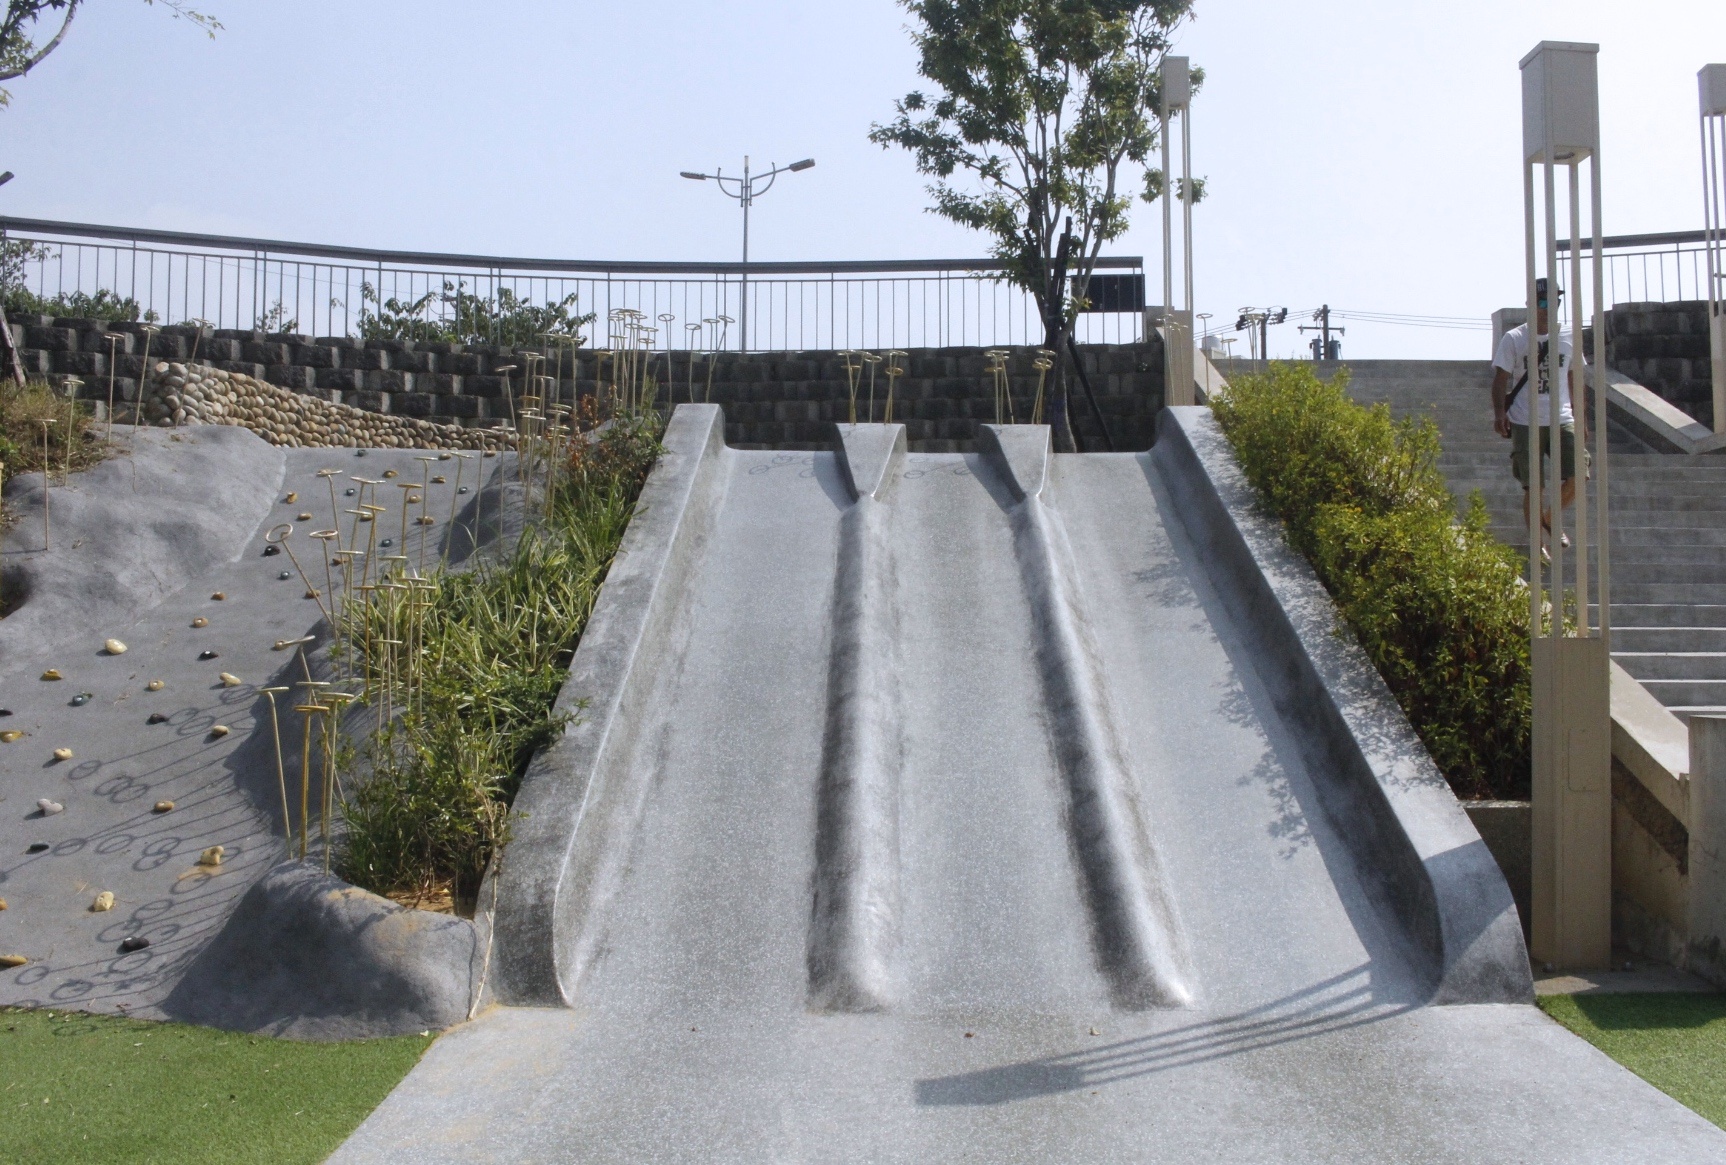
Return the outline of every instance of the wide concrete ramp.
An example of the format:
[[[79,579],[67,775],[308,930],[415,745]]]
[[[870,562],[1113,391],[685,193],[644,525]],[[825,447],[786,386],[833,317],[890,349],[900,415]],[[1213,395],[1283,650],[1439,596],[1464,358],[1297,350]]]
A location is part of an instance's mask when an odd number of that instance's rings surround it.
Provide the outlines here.
[[[1648,1143],[1697,1160],[1726,1160],[1726,1137],[1538,1015],[1510,893],[1472,828],[1359,653],[1334,635],[1328,600],[1251,504],[1204,410],[1170,410],[1152,454],[1051,456],[1044,428],[985,429],[979,454],[909,454],[895,426],[842,428],[831,452],[787,454],[726,449],[717,409],[684,406],[577,659],[565,701],[586,701],[582,721],[536,762],[518,805],[524,813],[495,885],[495,1010],[445,1038],[334,1159],[346,1161],[689,1161],[1606,1160]]]

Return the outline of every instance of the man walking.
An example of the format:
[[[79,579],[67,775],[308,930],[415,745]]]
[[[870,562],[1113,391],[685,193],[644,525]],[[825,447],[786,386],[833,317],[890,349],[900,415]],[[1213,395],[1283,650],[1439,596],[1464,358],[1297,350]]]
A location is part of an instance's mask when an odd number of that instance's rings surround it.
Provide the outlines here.
[[[1536,329],[1538,346],[1530,368],[1530,328],[1526,323],[1504,333],[1495,354],[1492,393],[1495,432],[1512,440],[1511,460],[1513,472],[1524,491],[1524,518],[1528,515],[1531,425],[1538,425],[1532,436],[1539,450],[1539,471],[1545,484],[1550,454],[1550,436],[1547,426],[1552,423],[1552,392],[1548,380],[1548,280],[1536,280]],[[1557,413],[1560,430],[1562,507],[1568,509],[1574,501],[1577,454],[1577,432],[1569,389],[1573,347],[1571,335],[1562,331],[1558,339],[1559,376]],[[1550,491],[1543,494],[1541,559],[1549,558],[1547,546],[1552,531]],[[1587,417],[1582,410],[1582,441],[1587,441]],[[1570,539],[1560,531],[1561,544],[1568,547]]]

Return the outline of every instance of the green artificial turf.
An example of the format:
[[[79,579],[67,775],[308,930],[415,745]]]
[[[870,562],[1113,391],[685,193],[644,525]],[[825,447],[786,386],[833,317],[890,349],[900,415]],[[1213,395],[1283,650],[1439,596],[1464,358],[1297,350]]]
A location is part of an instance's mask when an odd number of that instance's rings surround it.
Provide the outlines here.
[[[1638,1075],[1717,1125],[1726,1127],[1726,995],[1667,993],[1647,994],[1552,995],[1539,997],[1538,1004],[1547,1014]]]
[[[432,1038],[424,1036],[332,1044],[295,1042],[187,1026],[60,1012],[0,1009],[0,1160],[60,1163],[286,1163],[323,1161],[415,1065]]]

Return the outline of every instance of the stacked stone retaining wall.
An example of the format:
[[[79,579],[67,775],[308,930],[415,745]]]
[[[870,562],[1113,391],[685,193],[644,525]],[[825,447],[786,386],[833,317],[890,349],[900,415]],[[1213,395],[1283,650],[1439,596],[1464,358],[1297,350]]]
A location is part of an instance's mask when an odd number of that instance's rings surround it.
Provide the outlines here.
[[[1608,354],[1613,367],[1656,393],[1706,426],[1713,427],[1713,415],[1707,309],[1705,300],[1619,304],[1608,313]]]
[[[537,349],[221,330],[166,326],[148,336],[148,363],[198,364],[369,412],[472,428],[506,425],[522,392],[521,370]],[[713,360],[679,351],[654,353],[650,363],[664,401],[667,388],[677,403],[694,396],[723,406],[728,442],[743,447],[802,449],[826,447],[828,426],[850,418],[845,362],[836,352],[719,353]],[[120,414],[136,408],[146,367],[145,324],[12,314],[10,322],[27,374],[63,383],[70,377],[80,398],[106,403],[111,378]],[[978,423],[995,421],[994,387],[984,348],[915,349],[896,358],[906,374],[896,379],[893,420],[906,423],[912,448],[918,451],[970,451]],[[1161,346],[1154,343],[1081,347],[1083,363],[1110,435],[1119,450],[1149,448],[1163,397]],[[1031,348],[1010,349],[1009,369],[1015,419],[1026,420],[1037,382]],[[594,355],[583,350],[562,365],[561,399],[595,393]],[[1103,433],[1076,379],[1071,386],[1075,425],[1087,449],[1103,449]],[[877,364],[875,420],[882,420],[888,379]],[[859,391],[858,420],[867,419],[868,373]],[[555,353],[544,372],[558,370]]]

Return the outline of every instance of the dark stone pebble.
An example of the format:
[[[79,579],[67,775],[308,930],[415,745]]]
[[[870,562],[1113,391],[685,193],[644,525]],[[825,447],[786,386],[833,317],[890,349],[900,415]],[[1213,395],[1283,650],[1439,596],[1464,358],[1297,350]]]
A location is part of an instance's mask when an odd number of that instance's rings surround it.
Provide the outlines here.
[[[348,496],[350,497],[355,495],[356,491],[355,489],[350,487],[344,491],[344,496]]]
[[[288,571],[283,571],[278,574],[278,580],[289,580],[292,576],[292,572]]]
[[[215,659],[219,657],[219,653],[213,650],[205,650],[199,654],[198,659],[202,661]]]
[[[39,842],[33,843],[26,849],[27,854],[36,854],[45,852],[51,847],[46,843]]]
[[[380,543],[380,547],[387,548],[393,546],[393,539],[385,538]]]
[[[459,486],[457,490],[458,494],[465,494],[470,491],[468,486],[462,485],[464,486]]]
[[[93,694],[89,693],[80,693],[69,702],[70,706],[76,707],[80,707],[86,704],[93,698]]]
[[[277,556],[280,552],[280,547],[274,543],[266,546],[263,552],[263,557]]]
[[[12,709],[0,708],[0,717],[7,717],[13,715]]]
[[[120,950],[127,953],[136,952],[147,948],[152,944],[150,939],[140,936],[131,936],[122,941],[120,945]]]
[[[168,721],[169,717],[165,714],[157,712],[150,714],[145,723],[152,725],[164,723]]]

